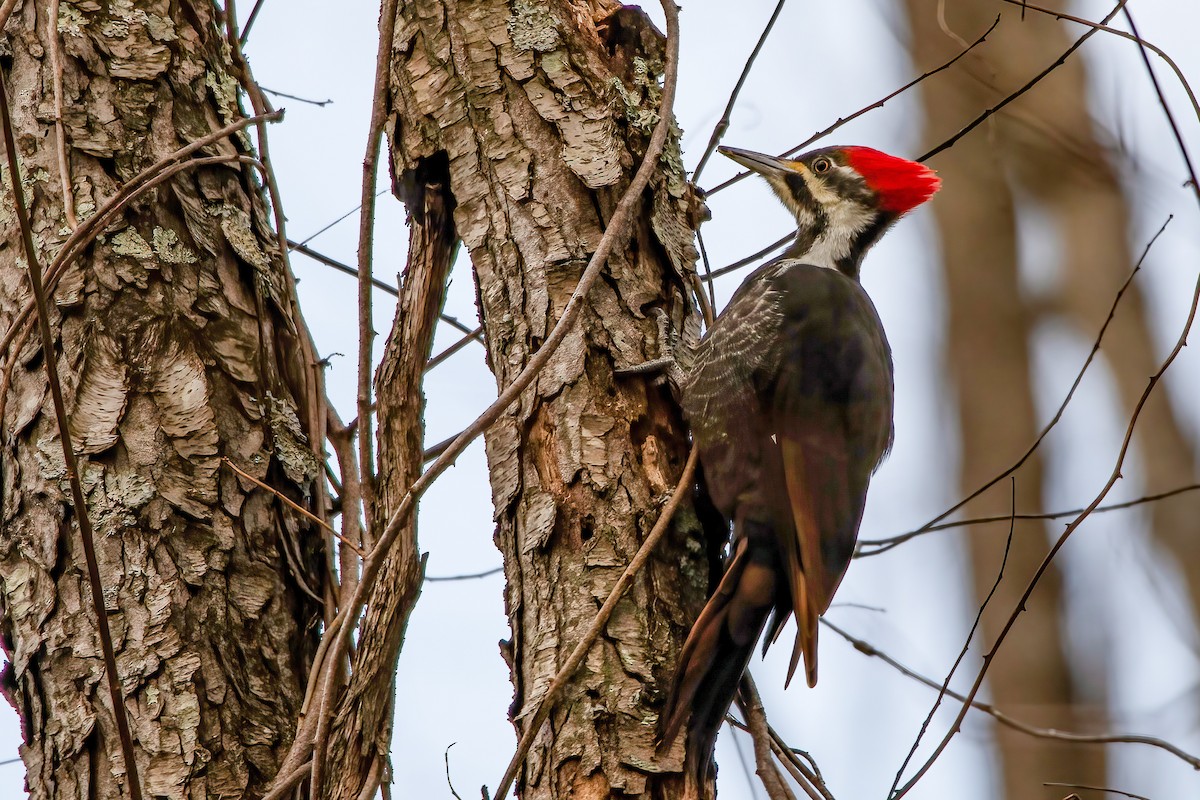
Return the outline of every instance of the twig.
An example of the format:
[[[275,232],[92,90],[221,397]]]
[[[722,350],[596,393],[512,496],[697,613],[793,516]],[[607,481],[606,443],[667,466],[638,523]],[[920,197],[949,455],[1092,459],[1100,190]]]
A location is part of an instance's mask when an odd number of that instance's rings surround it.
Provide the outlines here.
[[[353,442],[353,433],[342,421],[333,405],[327,405],[327,437],[334,450],[342,479],[338,487],[339,498],[345,496],[356,498],[361,496],[358,487],[359,473]],[[338,555],[339,572],[338,603],[343,603],[351,596],[357,585],[359,563],[346,553],[339,550]],[[352,502],[348,505],[342,502],[342,531],[346,539],[366,546],[361,516],[357,513],[356,503]],[[360,557],[366,557],[362,550],[355,548]]]
[[[786,245],[794,239],[796,233],[789,233],[754,253],[728,265],[708,272],[700,279],[711,284],[714,279],[742,268],[757,261],[776,250]]]
[[[473,341],[483,344],[483,328],[481,326],[473,330],[468,332],[454,343],[436,355],[430,358],[425,367],[427,372],[445,361]]]
[[[902,94],[928,78],[947,69],[985,41],[1001,20],[998,14],[997,17],[985,32],[969,46],[935,69],[926,72],[874,103],[864,107],[845,117],[840,118],[828,127],[812,135],[808,139],[786,151],[782,157],[788,157],[799,152],[815,142],[870,111],[882,107],[889,101]],[[754,174],[750,171],[743,171],[706,192],[710,196]]]
[[[295,787],[311,773],[312,762],[306,762],[284,775],[277,775],[273,782],[269,791],[263,796],[262,800],[282,800],[290,795]]]
[[[698,229],[696,233],[697,242],[703,266],[703,276],[693,273],[692,277],[694,290],[706,328],[714,324],[716,313],[716,307],[715,288],[712,282],[713,274],[702,232]],[[707,293],[704,285],[707,284]]]
[[[1000,110],[1023,95],[1060,66],[1088,39],[1098,31],[1095,27],[1087,31],[1052,63],[1017,90],[1010,94],[997,104],[987,109],[965,127],[945,141],[916,160],[923,162],[954,145],[958,141]],[[1119,0],[1118,5],[1102,20],[1106,25],[1125,5],[1128,0]]]
[[[991,515],[930,525],[898,535],[881,539],[859,541],[855,558],[862,558],[881,554],[898,545],[924,534],[957,528],[1010,520],[1011,515]],[[1200,484],[1195,483],[1166,491],[1148,495],[1132,500],[1103,505],[1093,510],[1093,514],[1103,513],[1127,509],[1156,502],[1200,489]],[[1068,510],[1043,513],[1024,513],[1015,515],[1015,519],[1022,521],[1053,520],[1075,516],[1083,512],[1083,507]],[[872,547],[879,548],[863,551],[862,547]]]
[[[750,794],[751,800],[758,800],[759,795],[758,788],[758,783],[755,781],[754,772],[744,750],[740,737],[731,734],[730,738],[733,742],[744,777]],[[745,731],[744,727],[731,724],[729,728]]]
[[[1007,469],[990,479],[966,497],[922,526],[908,538],[919,535],[932,526],[938,524],[1001,481],[1015,472],[1028,460],[1063,416],[1100,348],[1107,330],[1114,318],[1118,307],[1134,278],[1140,270],[1151,249],[1173,218],[1172,214],[1163,224],[1149,241],[1137,262],[1116,294],[1108,314],[1095,339],[1092,348],[1076,376],[1074,381],[1052,419],[1048,422],[1028,449]],[[890,544],[875,552],[884,552],[897,544]]]
[[[1137,44],[1149,78],[1164,114],[1171,129],[1178,148],[1191,178],[1190,185],[1199,203],[1200,201],[1200,185],[1197,181],[1196,171],[1173,113],[1158,80],[1148,54],[1148,45],[1140,36],[1130,11],[1126,8],[1122,8],[1124,15]],[[1186,81],[1180,77],[1192,100],[1195,105],[1195,99]],[[1200,115],[1200,107],[1196,111]]]
[[[71,491],[71,498],[86,562],[91,600],[96,618],[108,687],[131,799],[142,800],[142,792],[130,729],[119,678],[90,519],[69,427],[59,376],[56,344],[49,322],[49,307],[22,186],[5,78],[0,71],[0,121],[2,125],[14,206],[22,236],[30,284],[37,313],[37,323],[43,351],[43,363],[52,400],[64,462],[64,467]]]
[[[445,771],[447,783],[451,793],[456,800],[463,800],[456,791],[451,781],[449,761],[449,750],[457,743],[452,741],[446,748],[444,752]]]
[[[787,0],[778,0],[751,53],[744,64],[736,84],[729,97],[721,117],[714,127],[704,151],[692,175],[692,181],[697,182],[708,160],[729,127],[732,112],[747,78],[753,66],[773,28]]]
[[[773,752],[796,782],[807,790],[809,786],[815,788],[822,800],[834,800],[815,762],[807,752],[789,746],[775,729],[768,723],[767,728]],[[727,714],[725,720],[729,725],[749,734],[750,730],[746,724]]]
[[[222,461],[228,465],[236,474],[271,494],[281,501],[290,508],[324,529],[344,545],[350,548],[361,557],[365,556],[364,551],[356,544],[346,537],[339,533],[327,522],[301,506],[273,487],[243,470],[227,457],[222,457]]]
[[[1020,0],[1003,0],[1010,3],[1018,4],[1025,8],[1052,16],[1057,19],[1070,21],[1082,25],[1088,26],[1134,42],[1152,51],[1162,59],[1173,70],[1181,85],[1187,94],[1196,116],[1200,120],[1200,104],[1190,84],[1182,71],[1171,57],[1159,47],[1137,35],[1066,13],[1045,8]]]
[[[1010,482],[1011,493],[1010,500],[1012,513],[1003,556],[994,583],[981,605],[959,653],[939,688],[938,694],[908,752],[897,772],[888,793],[889,798],[893,797],[905,770],[915,754],[944,697],[949,693],[951,680],[968,652],[972,641],[981,623],[983,615],[1001,584],[1011,549],[1015,529],[1016,479],[1011,477]]]
[[[355,268],[313,249],[302,242],[288,241],[288,248],[301,253],[323,264],[352,277],[359,278],[359,271]],[[472,338],[482,341],[482,328],[472,329],[456,318],[439,311],[439,319]],[[399,288],[371,276],[371,285],[375,288],[379,289],[394,297],[399,297]]]
[[[1049,728],[1036,727],[1011,717],[988,703],[972,700],[971,707],[992,717],[1001,725],[1036,738],[1061,741],[1077,744],[1143,744],[1161,749],[1175,756],[1196,770],[1200,770],[1200,757],[1194,756],[1165,740],[1155,737],[1133,734],[1081,734]],[[879,659],[900,673],[939,692],[943,688],[941,684],[903,664],[867,641],[855,637],[822,616],[821,622],[848,642],[863,655]],[[947,696],[959,701],[965,701],[965,696],[951,689],[946,689]]]
[[[1043,782],[1043,785],[1049,787],[1056,787],[1094,791],[1116,794],[1136,800],[1150,800],[1150,798],[1109,787],[1101,787],[1088,785],[1056,782]]]
[[[446,582],[485,578],[503,571],[503,567],[496,567],[491,569],[475,573],[454,575],[442,576],[427,576],[423,579],[427,582]]]
[[[314,100],[271,89],[260,85],[260,89],[265,93],[284,98],[319,107],[324,107],[334,103],[333,99],[318,100]]]
[[[752,738],[755,756],[756,771],[763,786],[771,800],[796,800],[795,796],[784,780],[772,758],[772,746],[762,702],[750,673],[746,671],[743,675],[740,687],[739,704],[746,719],[746,726]],[[821,796],[804,782],[799,783],[811,800],[821,800]]]
[[[776,755],[787,768],[794,778],[803,785],[801,778],[817,790],[824,800],[835,800],[828,787],[815,760],[808,752],[788,745],[774,728],[768,725],[768,729]]]
[[[542,696],[522,735],[517,748],[497,787],[494,798],[505,798],[536,736],[549,716],[553,704],[576,670],[607,623],[617,604],[647,561],[656,546],[668,530],[670,521],[683,498],[691,492],[698,460],[698,450],[692,448],[676,487],[652,529],[617,581],[606,600]],[[670,30],[672,26],[668,15],[668,37],[674,40],[675,36]],[[666,0],[664,6],[672,1]]]
[[[372,363],[374,338],[372,284],[376,185],[379,155],[388,108],[388,85],[398,0],[383,0],[380,13],[380,38],[376,59],[371,110],[362,168],[357,259],[358,277],[358,330],[357,429],[361,502],[365,523],[364,532],[369,540],[374,538],[375,463],[372,418]],[[314,778],[320,774],[319,760],[314,767]]]
[[[356,206],[325,225],[299,242],[300,245],[306,245],[319,236],[334,227],[360,210],[361,204]],[[376,193],[376,198],[380,197],[387,193],[389,189],[385,187]],[[289,246],[296,246],[290,240]]]
[[[287,243],[290,250],[295,250],[307,256],[320,263],[357,279],[360,274],[357,269],[320,252],[301,242],[296,242],[289,239]],[[371,276],[371,284],[375,287],[394,297],[399,297],[399,291],[397,287]]]
[[[261,10],[265,3],[265,0],[256,0],[255,4],[252,8],[242,32],[239,40],[240,45],[244,47],[248,39],[251,30]]]
[[[52,74],[52,85],[54,104],[54,118],[56,141],[56,151],[61,189],[63,194],[64,214],[69,225],[73,230],[79,223],[76,214],[67,149],[66,134],[63,118],[63,71],[60,49],[61,45],[58,24],[60,1],[51,0],[48,12],[48,51]]]

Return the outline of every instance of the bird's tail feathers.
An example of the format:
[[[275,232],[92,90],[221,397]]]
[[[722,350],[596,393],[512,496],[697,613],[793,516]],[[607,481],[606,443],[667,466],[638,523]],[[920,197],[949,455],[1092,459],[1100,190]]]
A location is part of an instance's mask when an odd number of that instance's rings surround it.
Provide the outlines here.
[[[725,715],[736,694],[738,685],[771,610],[776,607],[777,577],[776,557],[773,548],[767,550],[743,537],[735,537],[735,550],[720,584],[693,626],[682,650],[669,698],[660,720],[659,751],[669,748],[688,719],[686,769],[698,780],[703,780],[711,760],[713,745]]]

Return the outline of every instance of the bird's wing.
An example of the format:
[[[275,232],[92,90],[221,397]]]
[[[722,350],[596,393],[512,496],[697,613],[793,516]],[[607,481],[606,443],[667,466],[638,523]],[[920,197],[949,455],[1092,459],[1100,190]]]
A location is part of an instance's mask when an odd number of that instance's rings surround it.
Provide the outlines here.
[[[795,535],[782,537],[793,607],[797,622],[797,635],[788,670],[787,684],[791,679],[802,654],[806,665],[806,681],[810,687],[817,683],[817,627],[819,615],[825,611],[845,568],[827,558],[830,532],[838,529],[838,522],[853,513],[847,485],[845,449],[834,435],[821,440],[811,436],[795,438],[785,434],[779,436],[780,454],[783,467],[787,498]]]
[[[757,380],[771,354],[770,343],[777,339],[782,322],[777,291],[772,283],[757,278],[776,267],[769,264],[745,282],[698,346],[693,363],[683,384],[682,405],[697,443],[701,444],[704,469],[714,504],[726,518],[732,518],[738,495],[752,485],[758,472],[757,441],[762,437],[763,409]]]
[[[784,492],[776,492],[780,537],[798,628],[788,680],[803,654],[810,686],[816,681],[817,619],[827,608],[850,562],[865,501],[867,482],[880,457],[891,432],[892,390],[890,359],[881,325],[868,298],[857,284],[829,270],[795,269],[781,276],[781,281],[799,283],[783,293],[785,318],[777,352],[769,359],[774,370],[771,394],[771,416]]]

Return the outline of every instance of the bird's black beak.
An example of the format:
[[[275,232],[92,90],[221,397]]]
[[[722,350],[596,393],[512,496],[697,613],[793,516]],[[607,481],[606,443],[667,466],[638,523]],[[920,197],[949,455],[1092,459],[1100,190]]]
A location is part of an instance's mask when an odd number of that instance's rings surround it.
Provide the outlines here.
[[[800,171],[800,163],[756,152],[730,147],[722,146],[717,149],[723,154],[745,167],[755,172],[768,177],[794,174]]]

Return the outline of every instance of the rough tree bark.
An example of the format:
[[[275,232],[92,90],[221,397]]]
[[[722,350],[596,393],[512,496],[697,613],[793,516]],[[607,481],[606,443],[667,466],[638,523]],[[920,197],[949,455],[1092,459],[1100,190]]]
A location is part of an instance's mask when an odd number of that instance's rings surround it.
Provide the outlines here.
[[[431,158],[397,184],[397,193],[407,204],[410,236],[408,262],[402,278],[396,316],[375,381],[379,426],[379,464],[373,513],[375,541],[421,471],[423,462],[424,408],[422,381],[457,244],[452,214],[454,205],[444,158]],[[385,559],[361,625],[346,692],[339,702],[330,738],[329,769],[321,797],[336,800],[371,796],[387,774],[384,768],[390,756],[394,708],[396,664],[408,619],[415,605],[424,577],[424,560],[418,551],[415,518],[413,514]]]
[[[606,2],[448,2],[422,0],[402,5],[395,38],[392,84],[394,169],[401,176],[444,152],[456,208],[453,219],[473,261],[491,368],[502,388],[522,369],[560,315],[656,123],[663,43],[641,12]],[[679,326],[696,322],[687,298],[694,261],[692,201],[673,136],[631,236],[617,248],[578,325],[534,384],[486,435],[499,546],[504,556],[512,640],[501,644],[516,686],[511,714],[519,734],[561,663],[656,519],[658,503],[670,493],[687,453],[678,411],[665,390],[614,378],[613,370],[659,354],[654,310],[665,312]],[[682,790],[682,746],[659,758],[654,747],[655,723],[686,627],[698,611],[709,583],[709,564],[694,515],[683,513],[658,556],[627,595],[538,736],[517,783],[522,797],[677,797]]]
[[[273,775],[294,731],[319,622],[326,575],[321,539],[274,495],[235,474],[222,457],[301,503],[311,505],[319,463],[312,449],[319,377],[254,170],[237,162],[187,169],[133,203],[61,277],[51,312],[61,351],[61,373],[97,548],[125,708],[130,718],[143,790],[147,797],[257,797]],[[183,146],[243,116],[217,10],[206,0],[63,1],[57,20],[48,19],[48,3],[21,2],[0,39],[34,233],[45,263],[55,255],[71,230],[56,154],[54,36],[60,53],[67,175],[74,212],[84,221],[136,173]],[[37,337],[18,337],[3,360],[3,498],[0,573],[6,696],[21,715],[31,798],[114,798],[128,796],[81,551]],[[31,301],[7,176],[0,192],[0,334]],[[199,155],[251,155],[248,138],[242,133],[205,148]]]

